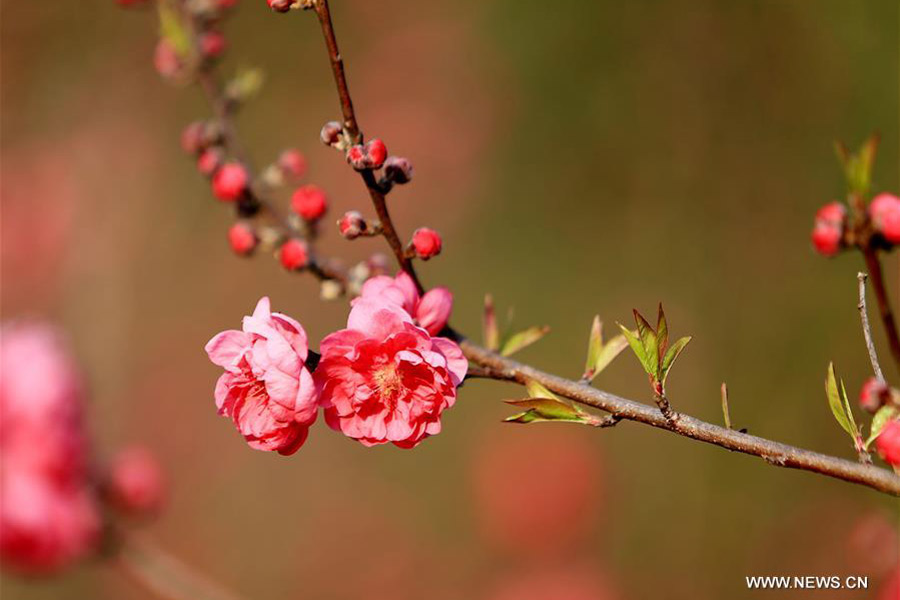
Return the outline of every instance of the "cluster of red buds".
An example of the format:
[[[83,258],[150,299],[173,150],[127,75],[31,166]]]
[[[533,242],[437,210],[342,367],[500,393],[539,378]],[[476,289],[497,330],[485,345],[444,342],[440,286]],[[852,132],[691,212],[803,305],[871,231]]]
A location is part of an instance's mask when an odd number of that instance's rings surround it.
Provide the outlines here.
[[[900,243],[900,198],[890,193],[882,193],[875,196],[863,211],[853,211],[854,218],[850,219],[850,212],[842,202],[834,201],[823,206],[816,213],[811,238],[814,247],[819,254],[830,257],[836,255],[843,249],[863,244],[869,244],[876,248],[889,249]]]
[[[362,173],[368,184],[373,186],[380,194],[388,194],[395,185],[401,185],[411,182],[413,175],[413,165],[408,158],[389,155],[385,143],[380,139],[376,138],[364,143],[357,143],[338,121],[329,121],[322,127],[320,135],[321,141],[326,145],[344,153],[347,162],[357,171]],[[406,248],[407,256],[427,260],[440,253],[442,246],[442,239],[439,233],[426,227],[416,230]],[[382,232],[381,225],[378,221],[365,219],[359,211],[348,211],[338,221],[338,227],[342,236],[351,240],[359,237],[378,235]]]

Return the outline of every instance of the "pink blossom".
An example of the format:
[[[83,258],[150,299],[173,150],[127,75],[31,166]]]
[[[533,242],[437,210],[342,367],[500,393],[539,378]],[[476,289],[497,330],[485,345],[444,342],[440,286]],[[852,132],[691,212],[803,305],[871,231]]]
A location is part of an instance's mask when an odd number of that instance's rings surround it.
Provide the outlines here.
[[[308,342],[306,333],[299,323],[286,315],[271,312],[269,299],[265,297],[259,301],[253,315],[243,318],[243,331],[230,330],[219,333],[207,343],[206,349],[211,361],[226,370],[216,384],[215,396],[219,414],[231,419],[252,448],[291,455],[303,444],[317,415],[317,396],[312,377],[305,363],[308,356]]]
[[[410,290],[405,278],[376,277],[366,283],[361,297],[354,300],[347,328],[327,336],[321,343],[322,358],[316,371],[316,380],[321,392],[321,402],[328,425],[367,446],[391,442],[401,448],[413,448],[426,437],[440,432],[442,411],[454,405],[457,389],[467,372],[467,362],[457,344],[448,339],[431,336],[428,330],[416,326],[409,310],[417,310],[420,303],[414,287]]]
[[[436,287],[420,296],[412,279],[408,274],[402,272],[395,277],[379,276],[369,279],[362,287],[361,296],[353,301],[354,306],[358,303],[387,302],[397,305],[412,316],[415,322],[433,336],[437,334],[446,326],[452,311],[453,299],[452,293],[446,287]]]
[[[20,324],[4,328],[0,342],[0,481],[0,556],[5,564],[24,571],[45,572],[61,568],[90,553],[95,548],[100,529],[97,507],[87,479],[86,442],[81,420],[82,387],[76,367],[56,331],[47,324]]]

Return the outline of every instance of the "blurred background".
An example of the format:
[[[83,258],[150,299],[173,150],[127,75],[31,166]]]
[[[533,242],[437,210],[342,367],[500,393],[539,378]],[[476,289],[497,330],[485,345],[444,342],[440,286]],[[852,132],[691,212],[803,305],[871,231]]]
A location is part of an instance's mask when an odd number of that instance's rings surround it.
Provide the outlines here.
[[[145,529],[149,538],[246,597],[282,599],[429,598],[606,600],[656,597],[706,599],[755,597],[743,583],[746,575],[869,575],[873,590],[898,551],[883,531],[897,521],[897,502],[865,489],[765,463],[627,422],[603,431],[564,425],[503,425],[510,408],[499,401],[523,392],[501,383],[476,381],[465,385],[440,434],[413,451],[356,445],[319,423],[302,450],[290,458],[250,450],[227,420],[216,416],[211,392],[218,373],[202,349],[214,332],[237,326],[262,294],[305,325],[313,341],[344,325],[346,303],[322,304],[313,278],[287,275],[268,255],[242,261],[230,252],[225,235],[231,218],[177,144],[184,124],[209,114],[200,91],[161,82],[151,65],[157,27],[153,10],[122,10],[111,2],[2,2],[2,317],[49,317],[65,327],[91,382],[90,420],[98,454],[135,440],[153,447],[170,473],[172,494],[166,514]],[[898,2],[821,0],[582,2],[335,0],[332,9],[362,127],[416,164],[416,180],[390,197],[397,224],[404,233],[426,224],[444,233],[445,253],[420,269],[427,285],[447,284],[455,293],[454,325],[477,337],[483,296],[493,292],[501,314],[514,307],[516,325],[547,324],[553,333],[520,357],[544,369],[575,377],[580,374],[591,320],[599,312],[608,328],[664,301],[673,335],[695,336],[668,383],[677,409],[720,423],[719,384],[729,383],[732,421],[758,435],[850,458],[854,454],[827,408],[821,382],[832,359],[854,397],[869,370],[856,307],[857,254],[826,260],[814,254],[808,240],[815,208],[843,194],[832,144],[837,137],[855,146],[875,129],[882,133],[875,189],[898,192]],[[371,212],[363,188],[337,154],[318,143],[319,127],[340,114],[320,34],[313,15],[273,16],[262,0],[244,0],[224,29],[231,44],[223,70],[252,64],[268,74],[264,92],[241,113],[237,124],[258,165],[272,161],[283,147],[298,146],[309,159],[309,180],[329,191],[334,218],[350,208]],[[88,564],[50,582],[1,576],[4,599],[149,598],[111,568]],[[651,402],[637,361],[624,354],[596,380],[598,387]],[[329,229],[322,250],[357,260],[380,248],[378,239],[346,243]],[[875,598],[870,592],[808,592],[808,597]],[[896,299],[898,264],[894,255],[884,265]]]

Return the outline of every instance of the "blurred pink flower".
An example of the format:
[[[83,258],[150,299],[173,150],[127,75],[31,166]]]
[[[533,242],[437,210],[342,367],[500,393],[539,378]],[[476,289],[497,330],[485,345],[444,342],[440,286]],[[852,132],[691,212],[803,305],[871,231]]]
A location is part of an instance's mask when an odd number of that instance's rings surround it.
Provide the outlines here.
[[[120,451],[113,460],[109,468],[108,489],[109,498],[114,506],[126,513],[143,516],[157,512],[164,502],[166,494],[166,485],[161,468],[154,454],[144,447],[134,446]]]
[[[403,285],[395,285],[391,279],[378,277],[368,282],[362,296],[354,300],[347,328],[327,336],[321,343],[322,358],[316,371],[316,379],[321,391],[321,402],[329,426],[368,446],[390,442],[401,448],[412,448],[426,437],[440,432],[442,412],[454,404],[458,387],[466,374],[467,362],[457,344],[445,338],[432,338],[426,330],[416,326],[411,315],[404,307],[415,305],[418,295]]]
[[[452,293],[446,287],[437,287],[430,290],[420,297],[415,285],[409,275],[402,271],[394,278],[387,276],[379,276],[369,279],[362,287],[361,296],[352,302],[353,307],[361,303],[381,303],[388,302],[400,307],[408,313],[417,324],[433,335],[439,334],[448,321],[452,311],[453,299]]]
[[[596,448],[571,428],[564,431],[560,429],[526,430],[517,427],[514,431],[495,433],[483,444],[477,447],[472,464],[477,515],[483,537],[494,546],[517,555],[545,557],[567,555],[577,551],[588,536],[598,516],[605,511],[600,492],[602,464]]]
[[[0,336],[0,513],[0,556],[5,564],[24,571],[45,572],[61,568],[90,553],[96,546],[100,528],[98,510],[87,479],[86,442],[81,420],[82,386],[75,366],[56,330],[45,324],[19,324],[5,327]]]
[[[308,354],[308,341],[305,331],[297,321],[285,315],[271,312],[269,299],[265,297],[259,301],[253,315],[243,318],[243,331],[230,330],[219,333],[207,343],[206,350],[211,361],[227,371],[218,379],[215,392],[219,414],[230,418],[252,448],[288,455],[296,452],[308,437],[308,428],[316,421],[317,411],[316,389],[311,375],[305,364]]]

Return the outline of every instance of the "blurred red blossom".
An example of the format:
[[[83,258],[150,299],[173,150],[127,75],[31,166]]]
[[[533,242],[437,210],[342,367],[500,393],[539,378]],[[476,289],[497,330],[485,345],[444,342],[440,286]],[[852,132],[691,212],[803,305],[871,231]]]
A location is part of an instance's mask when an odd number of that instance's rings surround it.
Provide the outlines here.
[[[108,490],[109,498],[113,506],[126,513],[138,516],[151,515],[159,511],[165,501],[166,491],[166,484],[162,470],[155,456],[146,447],[132,446],[121,451],[115,456],[109,467]]]
[[[474,490],[478,519],[484,539],[510,553],[543,556],[564,554],[571,551],[584,541],[599,514],[603,513],[600,495],[600,477],[601,466],[596,447],[577,435],[569,426],[566,431],[545,429],[540,431],[523,431],[520,427],[514,432],[492,436],[481,448],[473,466]]]
[[[0,475],[0,556],[5,565],[28,572],[47,572],[62,568],[91,553],[96,547],[100,531],[100,517],[93,493],[88,482],[87,447],[82,422],[83,386],[76,366],[58,332],[48,324],[29,323],[4,326],[0,339],[0,456],[3,460]]]

